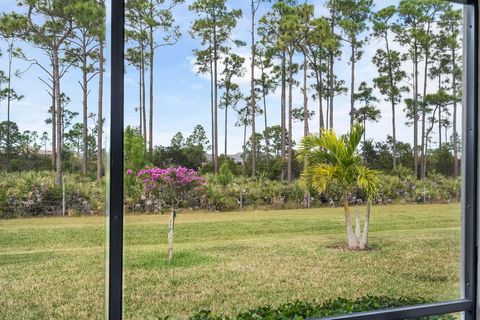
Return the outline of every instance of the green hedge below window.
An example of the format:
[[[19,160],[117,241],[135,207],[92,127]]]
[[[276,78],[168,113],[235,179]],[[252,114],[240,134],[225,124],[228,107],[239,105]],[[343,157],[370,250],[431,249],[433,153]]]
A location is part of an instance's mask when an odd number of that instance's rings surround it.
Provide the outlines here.
[[[231,317],[213,314],[210,310],[203,310],[191,317],[190,320],[257,320],[261,319],[272,320],[297,320],[321,317],[325,317],[351,313],[368,311],[427,303],[432,302],[419,298],[411,298],[403,297],[397,298],[377,296],[367,296],[356,300],[352,300],[340,298],[319,304],[312,302],[307,302],[297,301],[283,304],[277,307],[273,307],[268,305],[259,307],[242,312],[235,316]],[[453,315],[442,315],[436,316],[417,318],[416,320],[453,320],[457,318]],[[173,319],[173,317],[165,317],[159,319]]]

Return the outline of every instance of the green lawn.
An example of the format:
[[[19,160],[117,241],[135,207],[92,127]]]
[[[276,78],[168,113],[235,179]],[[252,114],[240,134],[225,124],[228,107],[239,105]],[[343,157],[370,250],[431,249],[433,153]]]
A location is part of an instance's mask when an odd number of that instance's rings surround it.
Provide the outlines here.
[[[413,296],[436,300],[459,298],[460,210],[459,204],[441,205],[375,206],[372,211],[370,242],[372,250],[365,252],[353,252],[342,249],[345,241],[342,208],[301,210],[222,213],[196,213],[180,214],[177,220],[175,238],[176,258],[172,265],[166,264],[166,225],[168,217],[155,215],[130,216],[126,217],[125,240],[125,307],[126,319],[141,319],[170,314],[183,318],[201,309],[210,308],[216,313],[233,314],[245,309],[266,304],[275,305],[295,300],[320,301],[338,297],[355,298],[366,295]],[[82,217],[78,218],[41,218],[0,220],[0,319],[93,319],[102,317],[104,278],[104,219],[100,217]]]

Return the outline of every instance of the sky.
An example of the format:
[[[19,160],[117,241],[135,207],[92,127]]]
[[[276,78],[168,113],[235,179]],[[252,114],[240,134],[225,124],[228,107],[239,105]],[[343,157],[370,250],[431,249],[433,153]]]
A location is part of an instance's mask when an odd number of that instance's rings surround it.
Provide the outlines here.
[[[174,9],[174,16],[183,36],[175,46],[163,47],[156,52],[154,75],[155,110],[154,121],[154,145],[168,145],[174,134],[180,131],[187,137],[198,123],[202,125],[210,138],[210,81],[206,75],[198,75],[194,63],[193,49],[200,48],[199,41],[191,37],[188,31],[195,17],[187,8],[192,0],[187,1]],[[20,94],[24,95],[24,100],[12,102],[12,120],[18,123],[20,130],[36,131],[40,133],[52,130],[45,124],[51,99],[41,79],[46,76],[42,70],[23,61],[16,60],[14,66],[16,70],[24,71],[21,77],[13,79],[13,88]],[[125,79],[125,125],[137,125],[139,116],[135,109],[138,105],[138,71],[127,65]],[[379,122],[367,124],[366,138],[376,141],[384,141],[391,132],[391,107],[376,90],[375,92],[379,100],[378,107],[383,113]],[[363,80],[373,87],[373,80],[377,75],[376,68],[371,61],[376,50],[383,45],[373,38],[365,47],[363,58],[357,65],[357,73],[356,88]],[[61,90],[72,99],[68,109],[81,113],[82,97],[79,81],[81,77],[79,70],[70,69],[63,79]],[[344,133],[348,131],[350,100],[349,93],[336,98],[334,105],[334,127],[337,132]],[[248,0],[231,0],[227,2],[231,8],[242,9],[243,15],[233,33],[232,38],[248,41],[250,29]],[[235,113],[230,111],[228,136],[229,154],[241,151],[243,140],[243,128],[234,127],[236,120]],[[267,98],[269,125],[280,124],[280,89]],[[350,87],[349,47],[344,44],[342,58],[336,65],[335,72]],[[244,93],[248,96],[250,79],[249,56],[249,46],[233,51],[246,58],[245,65],[247,72],[243,78],[235,79]],[[397,112],[397,139],[411,143],[413,138],[412,128],[405,125],[404,112]],[[109,87],[110,75],[108,62],[110,53],[107,48],[106,56],[107,60],[105,76],[104,112],[108,125],[109,117]],[[22,48],[26,56],[47,64],[46,58],[40,50],[19,41],[15,43]],[[89,102],[89,112],[97,113],[98,80],[94,79],[91,83]],[[310,131],[318,132],[318,103],[309,97],[309,108],[317,112],[310,122]],[[16,0],[1,0],[0,5],[0,12],[24,11],[16,6]],[[219,109],[219,152],[223,151],[224,132],[223,125],[223,112]],[[293,104],[295,108],[303,107],[303,96],[299,87],[294,90]],[[293,138],[298,141],[303,137],[303,123],[294,122]],[[327,14],[323,1],[310,1],[315,7],[316,16]],[[374,0],[376,10],[392,4],[397,4],[399,0]],[[6,102],[0,104],[0,121],[6,121]],[[0,58],[0,70],[7,70],[6,54]],[[263,131],[263,116],[258,118],[257,130]],[[261,16],[269,9],[268,4],[263,4],[258,15]],[[5,51],[6,47],[5,42],[0,42],[0,50]],[[404,68],[408,71],[409,65],[405,64]],[[81,122],[80,115],[75,122]]]

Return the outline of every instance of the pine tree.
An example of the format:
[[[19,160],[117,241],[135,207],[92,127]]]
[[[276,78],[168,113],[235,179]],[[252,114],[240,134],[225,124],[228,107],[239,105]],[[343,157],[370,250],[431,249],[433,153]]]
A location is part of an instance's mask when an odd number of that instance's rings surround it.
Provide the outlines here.
[[[449,7],[442,14],[438,22],[440,29],[439,41],[442,41],[447,49],[448,53],[448,59],[449,71],[451,78],[451,86],[450,91],[453,98],[453,117],[452,121],[453,131],[452,137],[454,153],[454,172],[457,177],[459,173],[459,143],[458,139],[459,135],[457,131],[457,121],[458,105],[461,100],[461,80],[462,64],[461,66],[462,57],[461,53],[462,47],[461,43],[462,39],[462,23],[463,19],[461,10],[456,10]]]
[[[175,25],[175,21],[173,16],[172,11],[177,5],[183,3],[185,0],[147,0],[146,12],[144,17],[147,30],[147,42],[149,62],[149,112],[148,147],[150,158],[153,154],[153,129],[154,107],[154,83],[155,59],[154,61],[156,50],[161,47],[171,46],[177,43],[181,36],[180,30],[178,25]],[[156,36],[157,33],[161,34],[160,41]]]
[[[209,72],[211,81],[212,121],[212,138],[213,156],[214,172],[217,173],[219,168],[218,161],[218,63],[221,55],[228,52],[230,48],[228,45],[231,41],[230,37],[231,31],[235,28],[237,21],[242,15],[241,10],[228,10],[225,0],[196,0],[188,8],[197,15],[197,20],[194,21],[190,32],[192,36],[201,39],[201,45],[205,48],[194,50],[197,65],[201,66],[200,72]],[[240,45],[240,42],[234,41],[235,44]]]
[[[373,63],[377,66],[378,76],[374,79],[374,83],[382,95],[386,96],[385,101],[390,102],[392,114],[392,147],[393,169],[396,168],[397,159],[396,118],[396,109],[401,100],[402,93],[408,92],[408,87],[402,84],[406,77],[406,72],[402,70],[401,61],[401,52],[391,49],[391,42],[390,34],[394,25],[394,18],[397,11],[394,6],[390,6],[376,12],[373,17],[373,36],[382,41],[385,45],[384,49],[377,49],[376,53],[373,58]]]
[[[338,23],[342,31],[343,36],[343,40],[349,44],[351,49],[350,59],[351,71],[350,96],[350,127],[352,127],[354,123],[355,101],[355,67],[357,62],[362,58],[363,52],[361,49],[368,39],[365,35],[369,28],[367,23],[372,13],[373,0],[337,0],[337,3],[340,16]]]
[[[246,71],[243,66],[245,59],[235,54],[231,54],[224,59],[224,70],[222,71],[219,83],[219,88],[224,90],[223,94],[220,98],[219,107],[224,109],[224,154],[226,158],[228,155],[227,151],[228,141],[228,108],[235,108],[239,101],[243,100],[243,96],[239,89],[239,85],[233,82],[233,77],[242,77]]]
[[[87,176],[88,170],[88,113],[88,97],[90,92],[89,85],[90,81],[99,73],[98,65],[99,53],[99,45],[98,38],[104,34],[104,23],[105,10],[94,0],[82,1],[82,5],[86,14],[77,19],[77,28],[72,34],[69,40],[72,45],[67,51],[67,58],[74,65],[80,69],[82,74],[82,79],[79,83],[82,90],[83,122],[83,141],[82,170],[83,174]]]

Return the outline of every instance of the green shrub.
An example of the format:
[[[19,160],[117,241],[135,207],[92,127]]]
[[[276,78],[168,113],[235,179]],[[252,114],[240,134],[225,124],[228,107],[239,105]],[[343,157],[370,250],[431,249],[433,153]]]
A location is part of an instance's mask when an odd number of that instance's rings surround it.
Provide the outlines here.
[[[255,320],[260,319],[283,320],[295,319],[296,320],[320,317],[325,317],[351,313],[391,308],[396,307],[420,304],[430,302],[424,299],[403,297],[399,298],[372,296],[367,296],[356,300],[352,300],[340,298],[335,300],[331,300],[321,304],[299,301],[283,304],[277,307],[268,306],[263,306],[240,313],[236,316],[230,317],[219,315],[215,315],[209,310],[203,310],[189,318],[192,320]],[[436,316],[417,318],[424,320],[446,320],[455,319],[454,315],[442,315]],[[168,319],[168,317],[162,319]]]
[[[221,173],[216,176],[212,174],[207,175],[208,181],[204,196],[185,205],[187,209],[203,209],[215,211],[226,211],[239,209],[241,203],[243,208],[266,208],[279,209],[304,207],[304,190],[300,180],[293,181],[290,185],[283,181],[269,179],[265,176],[251,177],[235,176],[226,165],[222,165]],[[54,183],[54,173],[50,171],[21,171],[23,172],[0,173],[0,218],[19,216],[50,215],[58,215],[62,213],[62,189]],[[425,180],[418,180],[406,170],[399,170],[391,175],[380,173],[378,194],[376,200],[376,204],[405,203],[440,203],[457,202],[460,198],[461,179],[448,177],[433,173]],[[65,173],[66,207],[69,214],[91,214],[102,211],[104,202],[104,186],[100,187],[91,177]],[[128,213],[162,213],[162,204],[144,192],[143,182],[131,175],[125,175],[125,208]],[[342,191],[339,185],[334,181],[325,193],[321,194],[311,191],[314,206],[337,206],[341,204]],[[365,195],[357,193],[356,198],[365,200]]]
[[[6,173],[0,173],[0,218],[6,218],[20,216],[55,215],[62,215],[62,208],[63,192],[62,187],[55,184],[53,171],[22,171],[24,172]],[[64,176],[65,186],[65,191],[66,209],[67,213],[84,214],[93,214],[100,211],[104,202],[104,188],[99,186],[93,179],[76,174],[67,174]]]

